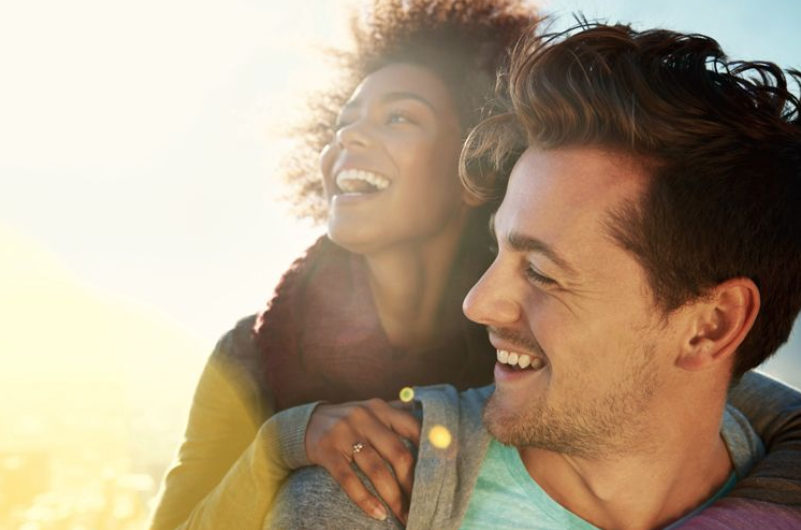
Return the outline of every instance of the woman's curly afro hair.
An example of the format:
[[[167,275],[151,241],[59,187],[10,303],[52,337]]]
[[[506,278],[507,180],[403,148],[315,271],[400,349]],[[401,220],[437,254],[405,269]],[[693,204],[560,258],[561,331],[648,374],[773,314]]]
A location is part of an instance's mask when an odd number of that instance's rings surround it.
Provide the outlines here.
[[[374,0],[363,9],[351,14],[350,25],[354,46],[347,50],[328,50],[340,71],[341,79],[309,99],[307,119],[291,131],[298,142],[284,160],[280,170],[291,190],[290,197],[298,214],[319,221],[326,217],[326,206],[317,159],[318,152],[331,140],[338,112],[362,80],[371,73],[391,63],[406,62],[426,67],[438,74],[452,93],[465,135],[480,119],[483,105],[492,94],[496,73],[506,62],[510,49],[518,39],[538,22],[534,7],[522,0]]]

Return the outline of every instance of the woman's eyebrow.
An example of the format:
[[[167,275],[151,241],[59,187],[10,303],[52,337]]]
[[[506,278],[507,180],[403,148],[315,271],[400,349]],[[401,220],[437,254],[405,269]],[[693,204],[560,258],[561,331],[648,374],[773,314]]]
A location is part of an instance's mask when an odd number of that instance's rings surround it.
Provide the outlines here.
[[[385,94],[381,98],[381,103],[384,104],[402,100],[413,100],[419,102],[427,107],[434,113],[438,112],[437,107],[428,99],[414,92],[397,91]],[[362,106],[362,100],[358,98],[346,102],[341,108],[340,115],[346,112],[356,110]]]
[[[392,92],[387,94],[382,97],[382,101],[386,103],[407,99],[415,100],[423,104],[429,108],[434,112],[438,110],[432,102],[419,94],[412,92],[398,91],[396,92]]]

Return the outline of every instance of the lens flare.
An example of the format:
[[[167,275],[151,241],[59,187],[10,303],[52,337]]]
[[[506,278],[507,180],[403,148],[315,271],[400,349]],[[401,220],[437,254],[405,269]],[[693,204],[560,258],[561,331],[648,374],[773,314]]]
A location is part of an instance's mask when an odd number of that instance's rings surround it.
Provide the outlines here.
[[[449,447],[452,441],[452,436],[449,430],[443,426],[439,425],[435,425],[430,429],[428,437],[431,444],[438,449],[445,449]]]
[[[414,390],[410,387],[404,387],[399,394],[400,400],[405,403],[411,403],[414,399]]]

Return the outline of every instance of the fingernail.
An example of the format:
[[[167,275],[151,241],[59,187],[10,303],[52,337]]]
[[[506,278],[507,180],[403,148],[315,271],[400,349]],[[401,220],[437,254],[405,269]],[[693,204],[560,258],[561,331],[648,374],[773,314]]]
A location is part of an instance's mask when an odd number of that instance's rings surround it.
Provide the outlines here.
[[[388,515],[384,507],[379,504],[375,504],[371,510],[371,516],[375,519],[382,521],[386,520]]]

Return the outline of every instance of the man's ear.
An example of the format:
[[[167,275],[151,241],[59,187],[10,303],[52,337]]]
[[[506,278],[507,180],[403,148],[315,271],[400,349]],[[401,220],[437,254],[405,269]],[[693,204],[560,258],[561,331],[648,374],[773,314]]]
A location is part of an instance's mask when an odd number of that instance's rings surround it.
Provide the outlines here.
[[[746,278],[735,278],[720,284],[711,290],[708,295],[691,306],[691,315],[680,355],[677,360],[677,365],[684,370],[693,371],[703,370],[731,360],[753,325],[760,307],[760,293],[753,281]]]

